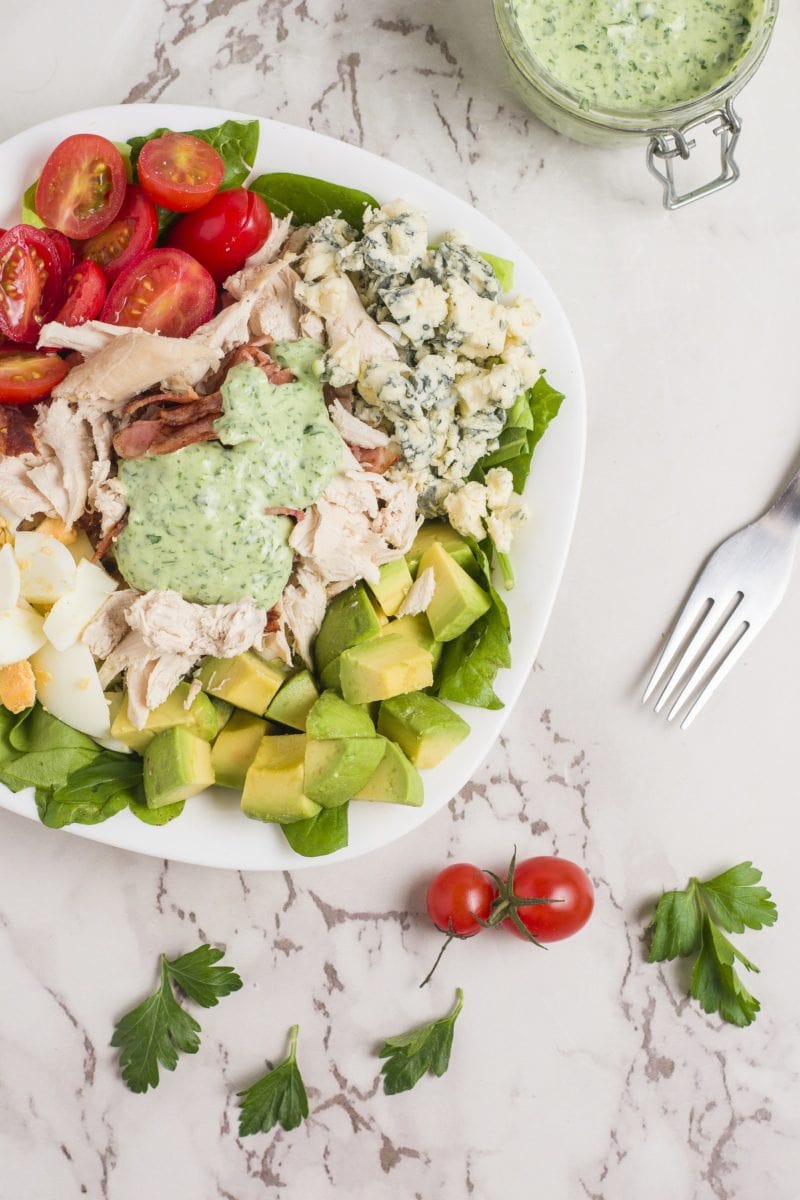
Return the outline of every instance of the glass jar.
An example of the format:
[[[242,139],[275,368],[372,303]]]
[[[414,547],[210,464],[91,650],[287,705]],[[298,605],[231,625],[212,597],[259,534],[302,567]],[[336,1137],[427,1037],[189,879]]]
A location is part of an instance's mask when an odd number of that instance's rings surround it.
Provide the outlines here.
[[[756,71],[769,47],[780,0],[765,0],[761,17],[753,28],[743,54],[733,70],[716,87],[698,98],[666,108],[642,109],[616,109],[591,106],[547,71],[521,34],[513,9],[513,0],[494,0],[494,11],[502,45],[509,60],[513,84],[528,108],[551,128],[575,140],[594,145],[621,145],[637,141],[647,141],[647,167],[662,184],[664,206],[673,210],[734,183],[740,174],[734,154],[742,124],[732,102]],[[720,139],[720,173],[714,179],[681,194],[675,185],[674,160],[688,158],[696,143],[690,134],[705,125]]]

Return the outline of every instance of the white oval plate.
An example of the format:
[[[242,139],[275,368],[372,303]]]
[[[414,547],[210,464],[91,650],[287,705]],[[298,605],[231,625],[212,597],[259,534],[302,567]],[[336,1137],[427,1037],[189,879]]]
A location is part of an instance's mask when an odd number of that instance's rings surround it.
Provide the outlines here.
[[[460,708],[473,729],[470,736],[441,766],[424,774],[426,804],[420,809],[384,804],[353,803],[350,809],[350,845],[325,859],[305,859],[292,852],[280,830],[242,817],[235,793],[218,788],[192,799],[179,819],[163,827],[149,827],[125,811],[99,826],[68,826],[69,833],[149,855],[208,866],[246,870],[293,870],[321,863],[346,860],[388,844],[420,825],[449,801],[471,777],[490,750],[521,691],[537,654],[555,599],[571,539],[583,467],[586,419],[584,381],[574,337],[560,304],[542,274],[508,235],[476,210],[432,182],[375,155],[311,131],[261,118],[261,137],[255,172],[286,171],[311,175],[364,190],[383,201],[402,196],[427,211],[434,235],[456,227],[477,247],[515,262],[517,291],[532,298],[542,314],[533,346],[552,383],[567,394],[559,415],[536,450],[526,497],[533,516],[514,542],[517,587],[506,596],[512,627],[513,668],[500,674],[496,688],[506,707],[498,712]],[[202,107],[157,104],[106,107],[63,116],[21,133],[0,146],[0,228],[17,223],[22,192],[37,177],[46,158],[60,140],[76,132],[96,132],[118,141],[164,126],[179,130],[210,127],[228,119],[252,119],[243,114]],[[37,820],[32,792],[11,793],[0,784],[0,807]]]

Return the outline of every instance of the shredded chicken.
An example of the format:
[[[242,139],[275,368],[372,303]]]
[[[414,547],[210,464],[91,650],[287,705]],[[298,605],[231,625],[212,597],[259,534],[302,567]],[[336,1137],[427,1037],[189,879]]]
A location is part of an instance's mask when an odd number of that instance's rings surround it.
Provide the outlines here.
[[[70,527],[85,510],[91,476],[94,448],[89,428],[67,401],[62,399],[39,407],[35,431],[40,450],[40,462],[29,470],[29,479],[48,500],[52,509]]]
[[[362,364],[371,360],[397,359],[398,352],[394,342],[367,313],[349,277],[343,275],[339,277],[342,281],[344,304],[338,315],[327,317],[325,321],[330,353],[352,340],[357,344]]]
[[[43,495],[31,480],[29,474],[30,464],[22,458],[8,456],[0,459],[0,514],[14,528],[21,522],[29,520],[39,513],[49,516],[57,515],[49,500]]]
[[[50,349],[65,349],[75,351],[87,358],[103,349],[115,339],[131,332],[127,327],[109,324],[93,319],[80,325],[66,325],[56,322],[51,322],[42,326],[39,338],[39,346],[47,345]]]
[[[134,600],[141,594],[134,589],[123,589],[113,593],[84,630],[81,639],[97,659],[107,659],[128,631],[127,614]]]
[[[328,587],[338,591],[362,578],[375,583],[379,577],[379,566],[408,552],[421,520],[416,514],[417,498],[414,486],[404,481],[390,482],[380,475],[358,469],[345,471],[334,478],[316,504],[306,511],[304,519],[297,524],[290,538],[290,544],[303,558],[304,564],[313,570]],[[287,622],[294,632],[293,620],[284,599]]]
[[[247,599],[234,604],[203,605],[186,601],[176,591],[150,591],[136,599],[127,613],[128,626],[141,634],[148,648],[158,655],[167,653],[191,655],[195,661],[206,655],[226,658],[235,656],[260,645],[266,621],[266,613]]]
[[[312,666],[312,645],[322,623],[327,603],[327,596],[325,582],[310,563],[302,562],[297,566],[290,582],[284,590],[282,598],[282,608],[286,628],[291,632],[296,649],[307,665]]]
[[[112,335],[106,345],[82,363],[74,367],[53,392],[54,398],[75,401],[82,414],[114,411],[130,399],[166,381],[179,386],[175,390],[183,390],[194,385],[219,363],[222,356],[219,350],[191,338],[171,338],[149,333],[139,329],[128,329],[119,335]]]
[[[275,260],[284,246],[291,233],[291,213],[282,219],[273,216],[270,234],[259,250],[249,257],[240,271],[227,278],[223,285],[226,291],[238,298],[244,295],[252,286],[251,281],[258,269]]]
[[[335,395],[329,407],[329,412],[332,422],[343,439],[351,448],[358,447],[369,449],[388,446],[390,440],[388,434],[382,430],[370,425],[356,417],[343,406]]]
[[[425,612],[433,598],[436,585],[434,572],[432,568],[428,567],[415,580],[402,602],[397,612],[397,616],[415,615]]]
[[[128,509],[120,481],[115,477],[108,478],[110,465],[108,461],[102,463],[98,461],[92,465],[92,473],[88,496],[89,505],[101,518],[101,535],[105,535],[123,519]]]

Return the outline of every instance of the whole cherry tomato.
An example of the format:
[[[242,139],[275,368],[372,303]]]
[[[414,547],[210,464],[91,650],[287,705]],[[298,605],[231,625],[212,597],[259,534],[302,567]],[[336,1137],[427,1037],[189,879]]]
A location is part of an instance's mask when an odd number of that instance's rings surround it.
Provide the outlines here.
[[[246,260],[262,246],[271,229],[271,214],[265,202],[255,193],[243,188],[234,188],[220,192],[203,207],[180,218],[170,229],[166,239],[167,245],[182,250],[191,255],[207,269],[216,281],[220,282],[240,269]]]

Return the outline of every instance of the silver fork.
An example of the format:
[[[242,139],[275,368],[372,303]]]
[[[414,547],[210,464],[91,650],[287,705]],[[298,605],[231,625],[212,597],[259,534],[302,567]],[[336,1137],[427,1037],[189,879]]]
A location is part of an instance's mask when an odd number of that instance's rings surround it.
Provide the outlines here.
[[[659,712],[670,702],[667,718],[670,723],[688,705],[679,727],[687,729],[777,608],[786,591],[791,573],[800,518],[800,470],[765,515],[730,536],[709,557],[676,621],[643,695],[643,704],[661,687],[654,711]]]

